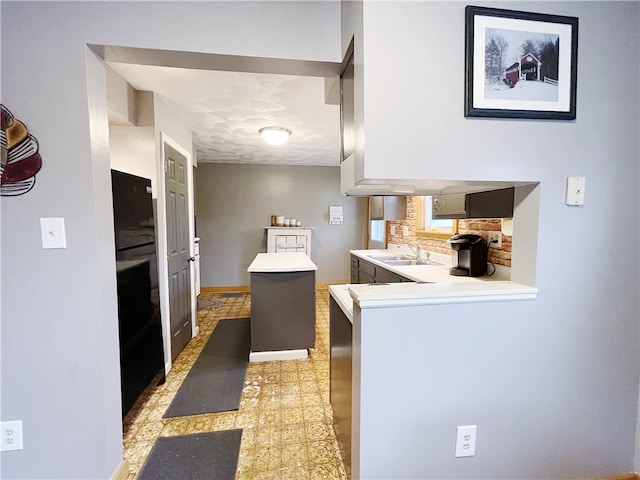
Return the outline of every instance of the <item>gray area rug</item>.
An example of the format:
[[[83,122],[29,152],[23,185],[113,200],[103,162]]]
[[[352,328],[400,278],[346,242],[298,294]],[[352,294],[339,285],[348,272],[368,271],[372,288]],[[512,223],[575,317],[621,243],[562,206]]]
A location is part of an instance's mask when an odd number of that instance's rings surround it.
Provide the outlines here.
[[[165,418],[238,410],[247,368],[250,349],[250,318],[245,318],[220,320],[193,366],[187,375],[170,406],[164,414]]]
[[[224,299],[215,297],[213,298],[202,298],[198,297],[198,311],[202,310],[213,309],[221,307],[224,305]]]
[[[136,479],[141,480],[179,480],[196,479],[235,480],[242,432],[242,428],[233,430],[202,433],[179,436],[158,438]]]
[[[228,292],[223,294],[223,298],[228,298],[241,297],[245,295],[245,293],[241,292]]]

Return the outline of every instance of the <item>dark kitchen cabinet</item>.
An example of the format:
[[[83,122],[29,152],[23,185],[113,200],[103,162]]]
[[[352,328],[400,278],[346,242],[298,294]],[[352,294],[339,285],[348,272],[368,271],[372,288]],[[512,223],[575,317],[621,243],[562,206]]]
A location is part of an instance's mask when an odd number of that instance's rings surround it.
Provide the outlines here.
[[[390,283],[413,282],[415,281],[384,268],[373,264],[355,255],[351,255],[351,279],[350,283],[354,284],[377,283]]]
[[[333,411],[333,418],[335,434],[341,451],[345,468],[350,475],[351,457],[352,393],[352,359],[353,355],[352,324],[333,297],[330,297],[330,400]]]
[[[375,283],[393,283],[410,282],[413,281],[405,277],[397,274],[385,269],[377,267],[376,272]]]
[[[250,272],[251,290],[251,352],[261,352],[310,349],[315,347],[315,328],[316,324],[315,307],[315,271],[261,272]],[[283,254],[265,254],[269,255],[285,255]]]
[[[353,255],[351,255],[350,260],[350,283],[354,284],[355,283],[359,283],[358,278],[358,258]]]

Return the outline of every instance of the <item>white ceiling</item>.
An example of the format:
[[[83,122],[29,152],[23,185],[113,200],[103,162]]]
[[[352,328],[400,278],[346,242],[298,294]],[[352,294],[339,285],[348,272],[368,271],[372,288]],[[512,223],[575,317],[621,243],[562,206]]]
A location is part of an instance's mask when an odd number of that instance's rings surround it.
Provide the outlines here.
[[[193,132],[199,162],[339,166],[340,132],[340,105],[325,104],[325,83],[322,77],[246,73],[108,62],[113,69],[137,90],[156,92]],[[270,146],[263,141],[258,132],[260,128],[272,125],[285,127],[293,132],[288,142],[281,146]]]

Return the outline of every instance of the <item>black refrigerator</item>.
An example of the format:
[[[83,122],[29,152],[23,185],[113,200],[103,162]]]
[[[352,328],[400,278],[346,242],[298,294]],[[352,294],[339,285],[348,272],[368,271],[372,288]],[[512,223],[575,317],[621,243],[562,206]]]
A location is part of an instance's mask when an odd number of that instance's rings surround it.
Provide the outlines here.
[[[158,283],[158,271],[151,180],[112,169],[112,183],[118,300],[118,311],[122,404],[122,415],[125,416],[140,395],[158,375],[160,383],[164,381],[164,357]]]

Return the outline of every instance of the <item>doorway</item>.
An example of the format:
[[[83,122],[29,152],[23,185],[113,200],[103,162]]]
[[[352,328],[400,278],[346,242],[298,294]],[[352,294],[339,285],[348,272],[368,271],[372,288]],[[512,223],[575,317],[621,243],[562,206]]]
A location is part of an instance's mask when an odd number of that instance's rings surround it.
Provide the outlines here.
[[[195,219],[193,209],[193,171],[191,159],[187,162],[187,175],[186,192],[179,193],[180,188],[170,188],[169,184],[174,181],[178,172],[169,172],[169,163],[179,165],[179,158],[187,152],[181,151],[180,144],[173,142],[162,131],[158,142],[159,126],[151,126],[153,148],[160,151],[157,155],[156,174],[159,184],[157,209],[159,215],[159,259],[167,258],[166,262],[161,260],[159,269],[161,288],[165,307],[162,312],[165,338],[165,351],[170,352],[165,359],[167,372],[171,369],[172,363],[189,339],[197,333],[197,325],[192,324],[194,331],[189,330],[188,304],[192,305],[191,314],[195,318],[197,305],[195,295],[191,290],[190,259],[193,255],[194,225]],[[121,47],[90,46],[92,50],[107,64],[149,65],[149,58],[154,58],[159,66],[217,70],[231,72],[259,73],[326,78],[338,78],[341,67],[340,63],[296,61],[277,59],[233,57],[228,55],[222,55],[182,52],[177,56],[173,52]],[[173,210],[179,207],[184,211],[184,202],[190,207],[186,214],[190,227],[186,235],[179,225],[179,217],[171,218]],[[188,241],[180,245],[178,239],[172,237],[173,225]],[[165,156],[168,161],[166,174],[164,168]],[[153,97],[155,93],[144,91]],[[160,239],[164,239],[164,246],[160,244]],[[185,302],[188,297],[192,298],[191,302]],[[183,138],[182,145],[186,145]]]
[[[169,300],[169,331],[171,358],[172,362],[191,339],[193,311],[191,280],[191,265],[195,259],[191,254],[189,228],[189,215],[188,200],[189,194],[187,172],[190,170],[186,154],[180,152],[164,139],[162,147],[164,171],[166,226],[168,290]]]

